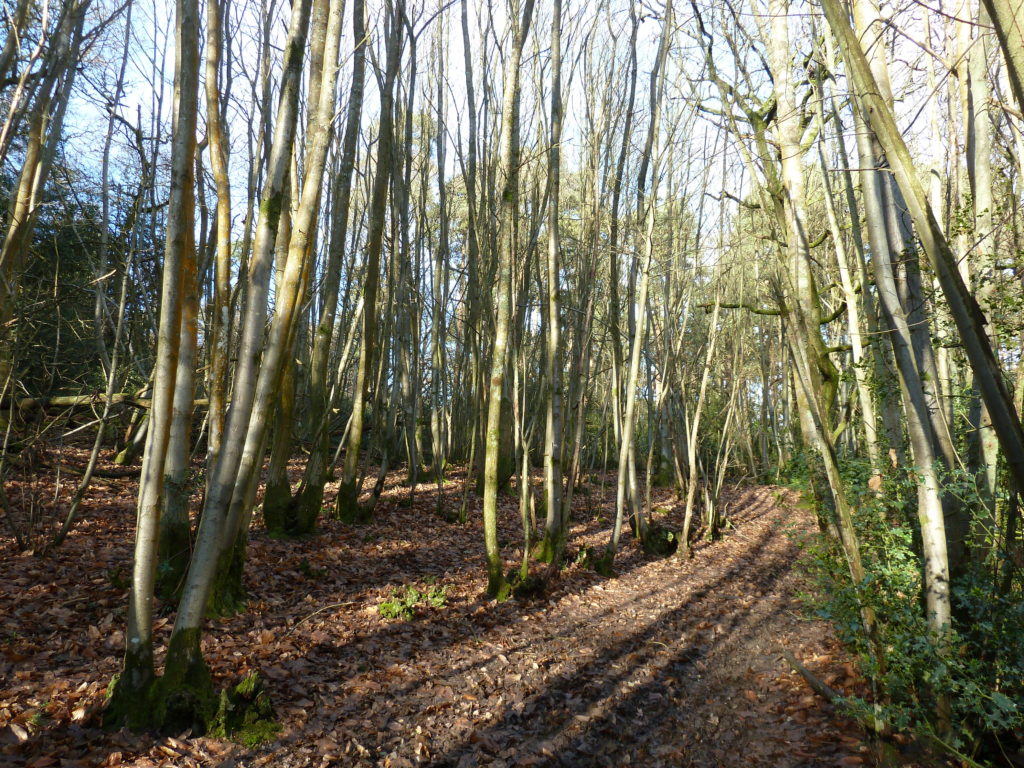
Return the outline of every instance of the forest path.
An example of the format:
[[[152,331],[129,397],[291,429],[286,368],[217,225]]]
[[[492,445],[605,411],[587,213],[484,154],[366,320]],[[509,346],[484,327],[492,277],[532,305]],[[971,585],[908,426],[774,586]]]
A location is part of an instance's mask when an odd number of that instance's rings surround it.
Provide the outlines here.
[[[414,500],[395,473],[371,525],[353,527],[326,520],[318,537],[295,541],[273,540],[254,527],[247,576],[251,601],[246,614],[211,624],[202,647],[220,686],[255,668],[264,674],[283,728],[277,741],[252,750],[206,738],[158,739],[92,728],[109,678],[119,667],[123,638],[124,577],[130,563],[132,488],[121,487],[89,516],[65,547],[46,559],[12,556],[10,541],[0,541],[0,614],[8,641],[0,665],[0,765],[218,766],[222,768],[358,766],[830,766],[868,763],[855,726],[835,714],[784,662],[779,651],[784,646],[836,689],[859,686],[827,623],[808,619],[797,595],[808,587],[798,571],[799,541],[816,527],[810,512],[777,500],[787,494],[763,486],[729,490],[724,500],[732,526],[718,542],[697,544],[693,559],[650,557],[627,534],[611,580],[570,564],[543,598],[497,604],[483,598],[482,536],[477,515],[465,526],[436,517],[432,487],[422,485]],[[568,552],[607,544],[613,485],[581,493]],[[411,620],[382,618],[378,605],[407,587],[446,589],[445,606],[419,604]],[[520,558],[517,498],[501,496],[502,531],[509,568]],[[681,510],[668,491],[654,491],[658,521],[676,529]],[[457,508],[461,482],[446,484],[447,509]],[[158,643],[166,642],[170,616],[158,622]]]
[[[360,632],[343,643],[324,638],[303,661],[321,670],[348,668],[340,683],[321,685],[320,713],[295,731],[295,739],[244,765],[330,764],[336,755],[341,765],[430,766],[817,766],[856,765],[868,762],[855,727],[832,712],[785,663],[779,649],[786,647],[837,688],[858,686],[828,625],[808,619],[797,595],[808,587],[796,569],[800,541],[816,528],[812,515],[769,487],[730,490],[726,499],[732,526],[718,542],[698,544],[693,559],[649,557],[630,539],[616,561],[617,578],[605,579],[574,565],[543,600],[496,605],[479,601],[482,566],[477,531],[443,551],[421,546],[397,558],[408,582],[449,582],[453,598],[444,610],[423,609],[421,618]],[[611,485],[601,497],[587,499],[593,519],[575,527],[569,550],[606,545]],[[680,511],[666,492],[659,492],[653,506],[665,513],[664,523],[676,528]],[[516,503],[503,499],[505,538],[516,541]],[[453,565],[459,574],[475,576],[468,592],[461,578],[452,583]],[[521,552],[505,551],[513,568]],[[372,601],[365,612],[379,621]],[[323,730],[323,737],[311,740],[311,730]]]

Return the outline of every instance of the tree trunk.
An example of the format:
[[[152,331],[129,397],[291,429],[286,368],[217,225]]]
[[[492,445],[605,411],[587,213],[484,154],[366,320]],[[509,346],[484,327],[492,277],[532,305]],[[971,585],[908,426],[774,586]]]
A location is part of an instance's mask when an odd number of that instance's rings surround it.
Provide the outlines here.
[[[551,110],[550,143],[548,153],[548,242],[546,270],[547,274],[547,334],[545,352],[547,397],[545,402],[544,493],[546,515],[542,559],[548,562],[554,562],[563,548],[564,534],[561,499],[562,479],[562,384],[560,288],[560,254],[561,248],[559,226],[560,186],[560,148],[562,125],[561,82],[561,0],[553,0],[550,59],[551,65]]]
[[[336,517],[346,522],[355,522],[361,518],[358,502],[359,489],[357,481],[364,426],[366,403],[369,391],[372,368],[376,352],[377,308],[380,262],[387,208],[387,196],[390,179],[394,113],[394,84],[397,77],[401,54],[402,27],[399,16],[405,3],[399,0],[398,10],[392,9],[387,48],[386,72],[382,82],[380,123],[377,147],[377,163],[370,202],[366,249],[367,254],[363,293],[364,299],[363,330],[361,341],[359,363],[356,376],[351,424],[342,477],[339,487],[335,510]]]
[[[500,149],[500,190],[497,250],[498,274],[495,302],[496,320],[491,360],[485,437],[483,515],[488,577],[487,593],[492,597],[502,601],[508,596],[509,588],[504,575],[501,553],[497,535],[497,496],[499,480],[499,457],[502,452],[502,410],[512,304],[512,271],[517,249],[513,229],[518,206],[519,178],[519,138],[520,66],[524,44],[532,22],[534,0],[525,0],[521,9],[518,0],[510,0],[508,9],[512,40],[506,72],[502,111]]]
[[[321,313],[314,337],[310,368],[310,410],[309,421],[315,428],[314,439],[298,493],[291,503],[285,529],[297,535],[312,533],[321,510],[324,488],[329,472],[330,431],[326,428],[332,399],[328,396],[327,381],[329,357],[337,314],[341,269],[341,259],[346,243],[352,186],[364,91],[366,47],[364,0],[354,0],[352,21],[354,41],[352,83],[349,93],[345,131],[342,144],[340,166],[332,187],[331,231],[326,262]]]
[[[183,31],[197,29],[199,24],[198,0],[177,0],[174,123],[171,163],[171,185],[168,205],[161,296],[161,308],[150,424],[139,489],[136,538],[124,662],[105,716],[107,725],[146,728],[153,726],[153,713],[148,705],[154,678],[152,636],[153,603],[157,561],[159,524],[164,500],[165,465],[171,433],[182,329],[182,293],[186,270],[194,267],[194,178],[199,77],[199,42],[197,36]]]

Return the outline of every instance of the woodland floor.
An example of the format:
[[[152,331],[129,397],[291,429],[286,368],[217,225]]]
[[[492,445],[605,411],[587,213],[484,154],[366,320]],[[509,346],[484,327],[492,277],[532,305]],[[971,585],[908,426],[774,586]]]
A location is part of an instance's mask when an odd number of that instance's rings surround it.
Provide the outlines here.
[[[49,766],[387,766],[828,766],[869,764],[868,752],[855,725],[837,714],[790,670],[778,651],[784,646],[835,689],[860,692],[861,684],[827,624],[810,618],[798,595],[809,587],[799,572],[800,540],[814,531],[814,520],[783,491],[750,486],[727,491],[727,514],[732,526],[718,542],[697,544],[693,559],[660,559],[647,555],[627,533],[611,580],[571,564],[542,599],[486,602],[479,500],[471,494],[471,523],[449,523],[434,515],[434,486],[420,485],[414,503],[395,473],[371,524],[353,527],[324,519],[319,536],[305,540],[271,540],[255,520],[247,570],[250,609],[242,616],[210,623],[203,648],[218,684],[226,685],[252,669],[264,674],[283,729],[277,741],[254,749],[206,738],[164,738],[104,732],[96,726],[107,684],[120,665],[133,532],[135,479],[99,479],[77,528],[62,548],[44,557],[18,553],[10,537],[0,540],[0,765]],[[604,547],[614,506],[612,476],[578,493],[569,555],[585,544]],[[383,619],[377,606],[399,586],[447,586],[447,605],[421,608],[414,620]],[[521,558],[517,495],[501,496],[502,534],[509,569]],[[652,504],[668,526],[679,526],[681,511],[669,491],[656,491]],[[463,481],[457,476],[445,486],[450,508],[457,508]],[[156,629],[161,645],[171,629],[166,605]]]

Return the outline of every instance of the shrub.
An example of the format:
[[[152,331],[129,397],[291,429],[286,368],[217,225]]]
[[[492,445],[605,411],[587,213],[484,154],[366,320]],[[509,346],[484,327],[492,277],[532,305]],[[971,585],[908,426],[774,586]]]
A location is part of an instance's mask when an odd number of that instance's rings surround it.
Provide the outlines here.
[[[911,471],[887,474],[884,494],[878,497],[867,490],[868,469],[860,462],[847,462],[842,469],[857,512],[855,518],[867,578],[859,590],[850,580],[848,569],[839,546],[820,534],[805,543],[804,565],[820,589],[807,599],[817,614],[833,623],[843,641],[860,655],[862,672],[875,682],[881,716],[894,730],[931,734],[931,740],[954,753],[979,757],[1011,750],[1024,725],[1024,592],[1018,579],[1005,592],[991,569],[978,567],[956,577],[952,586],[954,622],[946,643],[940,646],[929,638],[924,602],[920,537],[916,517],[916,478]],[[881,644],[886,654],[884,669],[870,654],[862,630],[860,599],[875,609]],[[951,705],[951,731],[935,738],[935,710],[940,695],[948,698]],[[948,491],[968,503],[972,483],[951,476]],[[845,704],[857,713],[871,712],[869,703],[851,697]]]

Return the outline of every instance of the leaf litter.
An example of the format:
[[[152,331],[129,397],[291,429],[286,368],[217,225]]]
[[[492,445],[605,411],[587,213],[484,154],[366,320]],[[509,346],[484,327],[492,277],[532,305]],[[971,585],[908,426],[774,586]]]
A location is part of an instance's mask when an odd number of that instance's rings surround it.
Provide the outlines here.
[[[95,490],[66,545],[42,557],[19,553],[10,537],[0,537],[0,765],[55,766],[383,767],[434,766],[822,766],[870,764],[871,758],[857,726],[815,695],[780,655],[784,646],[835,690],[865,696],[865,685],[827,624],[807,618],[797,595],[809,589],[795,565],[799,558],[798,537],[815,530],[811,515],[770,487],[748,486],[727,491],[731,527],[719,541],[696,543],[693,559],[652,557],[627,535],[609,580],[572,562],[583,547],[605,547],[614,513],[613,478],[580,492],[568,546],[569,563],[538,597],[499,604],[486,600],[480,500],[470,492],[470,522],[461,525],[436,516],[436,486],[420,484],[414,494],[395,471],[369,525],[349,526],[324,518],[317,537],[285,541],[271,539],[254,521],[247,563],[248,610],[243,615],[209,622],[202,646],[216,683],[223,686],[254,670],[265,677],[282,729],[277,740],[253,749],[184,732],[175,738],[102,731],[97,725],[110,678],[120,670],[133,534],[136,482],[127,478]],[[523,557],[517,492],[500,496],[500,533],[509,570]],[[412,618],[384,618],[378,605],[409,587],[444,591],[445,600],[416,604]],[[679,528],[681,508],[669,491],[653,489],[653,508],[668,511],[660,523]],[[159,605],[155,631],[158,671],[173,619],[173,606]],[[444,485],[445,509],[458,509],[464,479],[456,470]]]

